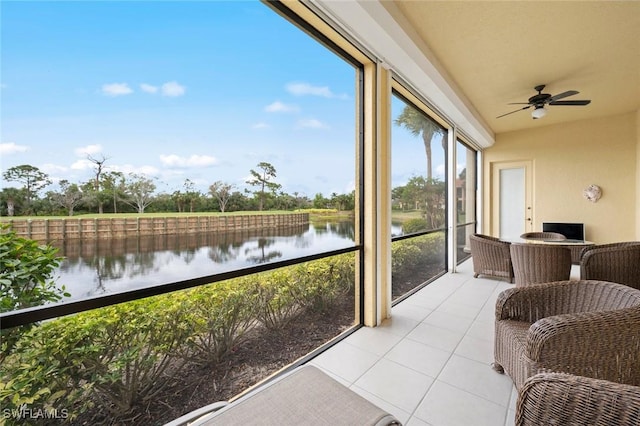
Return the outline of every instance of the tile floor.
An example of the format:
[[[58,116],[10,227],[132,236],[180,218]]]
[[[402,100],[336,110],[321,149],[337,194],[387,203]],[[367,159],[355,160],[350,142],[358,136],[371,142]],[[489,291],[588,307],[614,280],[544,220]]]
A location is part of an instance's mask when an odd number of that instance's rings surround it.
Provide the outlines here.
[[[471,261],[465,261],[455,274],[447,274],[392,308],[392,317],[376,328],[364,327],[310,361],[353,390],[397,417],[406,426],[494,426],[513,425],[517,394],[510,378],[495,372],[491,367],[493,358],[494,316],[495,301],[499,292],[512,286],[507,282],[483,278],[473,278]],[[573,267],[572,278],[576,278],[577,269]]]

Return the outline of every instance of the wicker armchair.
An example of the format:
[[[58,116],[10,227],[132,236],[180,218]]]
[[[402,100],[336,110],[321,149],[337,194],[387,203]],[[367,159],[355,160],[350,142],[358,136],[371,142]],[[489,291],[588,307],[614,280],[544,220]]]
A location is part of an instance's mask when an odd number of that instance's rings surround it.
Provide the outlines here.
[[[581,249],[580,261],[584,255],[590,250],[597,249],[620,248],[633,246],[640,245],[640,241],[625,241],[623,242],[617,242],[604,244],[600,244],[587,246]]]
[[[581,274],[581,278],[608,281],[624,284],[635,288],[640,289],[640,242],[628,242],[626,243],[618,243],[589,247],[582,252],[582,257],[580,265]]]
[[[521,234],[520,238],[525,239],[541,240],[550,241],[558,241],[567,240],[566,236],[562,234],[554,232],[529,232]]]
[[[560,373],[540,373],[527,380],[519,393],[516,409],[515,426],[559,425],[588,426],[635,426],[640,425],[640,387],[603,380]]]
[[[476,279],[479,275],[483,275],[506,279],[512,283],[514,275],[509,248],[510,243],[497,238],[481,234],[472,234],[470,237],[470,247],[473,264],[474,276]]]
[[[581,280],[555,282],[508,289],[500,294],[496,302],[496,310],[494,352],[495,358],[494,369],[511,377],[517,389],[521,389],[526,379],[540,372],[560,372],[640,386],[640,291],[620,284],[601,281]]]
[[[510,253],[513,266],[515,281],[516,286],[522,286],[531,284],[566,280],[570,279],[572,261],[570,249],[566,247],[550,245],[527,243],[513,243],[510,247]]]

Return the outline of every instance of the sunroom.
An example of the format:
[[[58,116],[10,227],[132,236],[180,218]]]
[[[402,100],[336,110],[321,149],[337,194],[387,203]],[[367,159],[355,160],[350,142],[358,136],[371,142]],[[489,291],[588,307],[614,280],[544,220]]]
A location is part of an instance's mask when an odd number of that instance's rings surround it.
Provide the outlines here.
[[[268,355],[268,367],[253,366],[225,372],[236,381],[225,385],[226,394],[213,393],[217,377],[210,366],[246,345],[248,340],[226,340],[220,347],[213,336],[193,338],[192,330],[181,330],[189,345],[158,340],[158,345],[175,345],[180,350],[144,360],[167,363],[154,371],[163,390],[136,388],[120,378],[109,382],[132,359],[122,356],[95,376],[74,376],[76,389],[94,388],[91,398],[68,407],[72,392],[67,382],[55,396],[30,388],[21,395],[44,412],[71,418],[122,424],[161,424],[218,399],[233,399],[255,384],[305,364],[316,365],[339,381],[408,425],[513,425],[517,393],[509,377],[492,371],[494,304],[499,293],[513,285],[503,281],[473,277],[467,237],[476,232],[501,237],[528,231],[541,231],[543,222],[582,223],[588,240],[599,243],[640,239],[640,4],[631,2],[446,2],[372,1],[290,1],[257,3],[263,13],[296,30],[314,54],[286,51],[277,59],[285,75],[288,62],[299,60],[309,67],[318,66],[312,55],[329,55],[341,64],[334,67],[351,86],[343,112],[351,117],[333,125],[346,127],[347,134],[333,159],[324,152],[316,158],[328,167],[347,167],[353,178],[354,209],[352,242],[345,246],[212,274],[182,277],[156,286],[93,297],[71,303],[2,313],[2,329],[84,315],[89,323],[108,313],[135,322],[136,315],[177,320],[166,325],[179,328],[197,299],[205,310],[217,309],[210,289],[223,289],[231,300],[233,283],[267,281],[275,285],[255,296],[269,299],[289,284],[322,268],[328,289],[308,295],[307,289],[286,289],[299,299],[295,308],[270,309],[236,327],[256,331],[260,322],[277,330],[289,314],[321,325],[322,316],[342,315],[342,321],[320,337],[301,328],[292,332],[310,336],[304,350],[290,351],[285,342]],[[540,93],[581,92],[564,99],[590,99],[589,105],[545,105],[540,119],[531,114],[539,108],[527,103],[541,84]],[[423,204],[423,221],[397,235],[395,217],[407,203]],[[76,359],[49,353],[56,362],[96,363],[105,357],[89,350],[102,344],[88,340]],[[188,369],[200,373],[201,381],[181,382],[172,375],[172,368],[182,374],[186,358],[197,359]],[[310,161],[314,147],[279,146],[272,149],[290,150],[292,161]],[[596,204],[585,199],[582,192],[591,185],[602,187],[602,197]],[[157,300],[158,317],[134,304],[146,300]],[[159,308],[167,298],[186,302],[177,312]],[[315,96],[340,99],[340,94],[316,87]],[[422,170],[406,167],[411,157],[420,158]],[[290,93],[312,91],[313,86],[289,86]],[[409,196],[413,185],[423,190],[422,198]],[[279,281],[274,277],[282,270],[292,271]],[[256,53],[254,66],[267,59]],[[272,109],[286,109],[287,105],[273,103]],[[27,353],[36,343],[22,343]],[[579,269],[572,268],[572,278],[579,278]],[[120,353],[132,350],[121,342]],[[404,193],[394,191],[402,180]],[[337,298],[343,302],[340,307],[331,307]],[[323,139],[308,139],[317,147]]]

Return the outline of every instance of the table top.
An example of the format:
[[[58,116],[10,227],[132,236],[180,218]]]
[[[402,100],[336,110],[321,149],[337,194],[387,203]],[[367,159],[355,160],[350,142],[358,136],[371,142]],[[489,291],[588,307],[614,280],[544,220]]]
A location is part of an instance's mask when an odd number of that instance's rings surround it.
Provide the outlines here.
[[[550,245],[555,245],[578,246],[585,246],[594,245],[595,243],[591,241],[583,240],[574,240],[570,239],[562,240],[554,240],[532,239],[517,238],[513,239],[504,240],[513,243],[541,244]]]

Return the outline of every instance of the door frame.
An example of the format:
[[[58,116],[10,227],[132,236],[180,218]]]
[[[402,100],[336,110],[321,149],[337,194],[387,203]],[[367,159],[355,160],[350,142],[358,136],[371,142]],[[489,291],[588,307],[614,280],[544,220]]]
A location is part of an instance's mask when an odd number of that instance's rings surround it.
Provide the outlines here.
[[[491,181],[490,190],[491,192],[490,197],[491,201],[490,206],[490,234],[499,238],[500,228],[500,202],[501,198],[500,187],[500,181],[501,171],[507,169],[524,169],[525,188],[525,205],[524,232],[532,232],[535,221],[535,212],[533,206],[533,160],[519,160],[515,161],[509,161],[491,162],[490,167]]]

